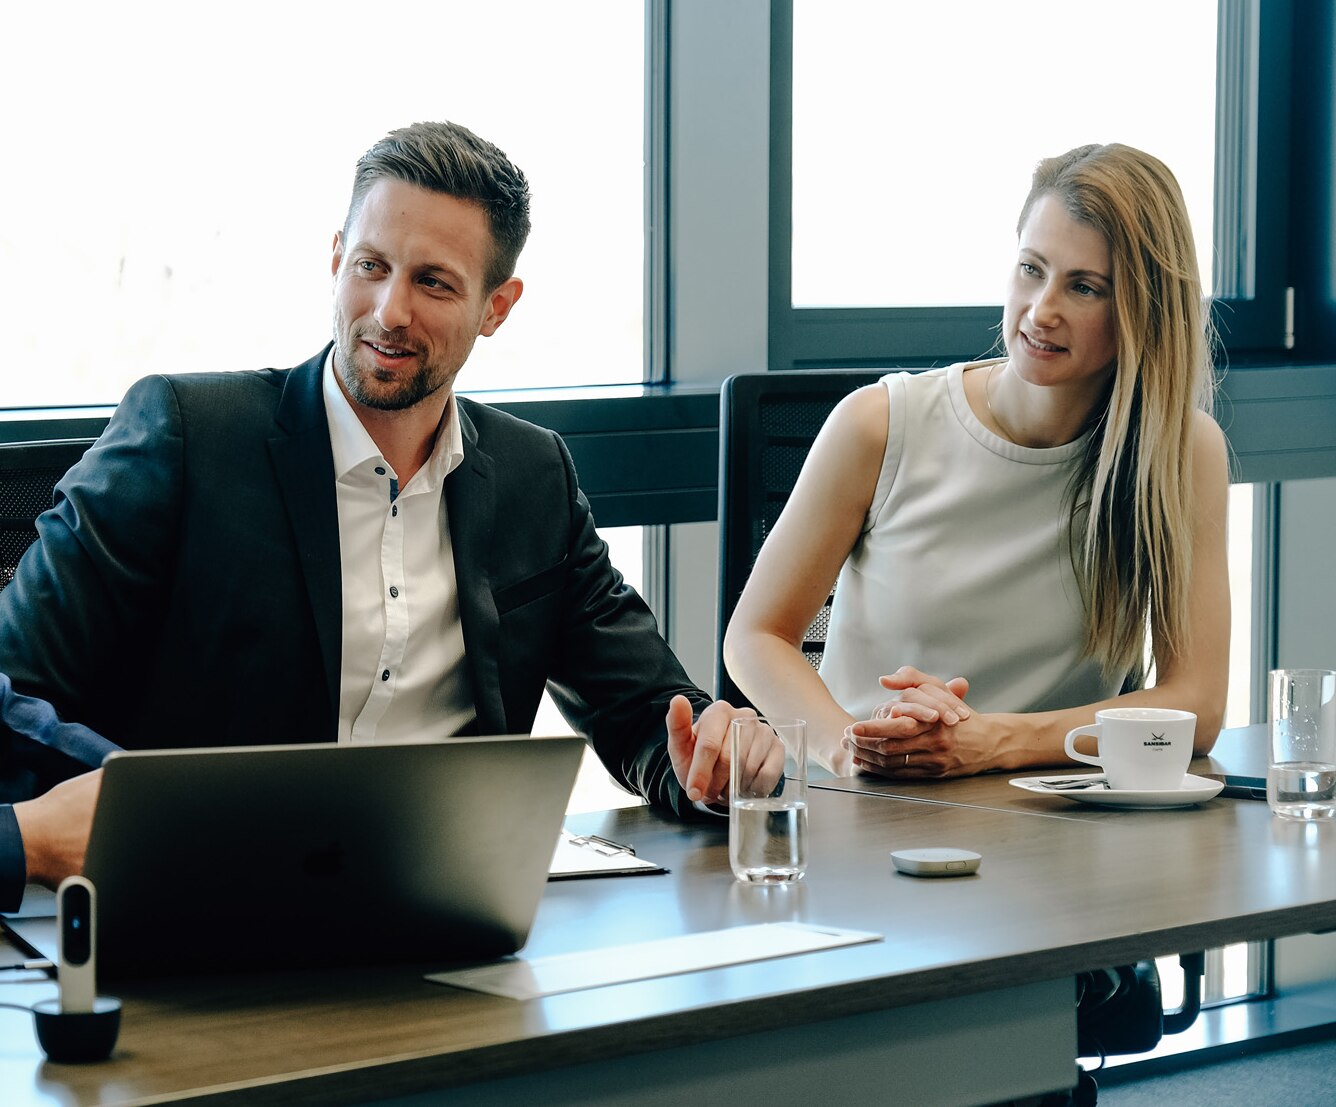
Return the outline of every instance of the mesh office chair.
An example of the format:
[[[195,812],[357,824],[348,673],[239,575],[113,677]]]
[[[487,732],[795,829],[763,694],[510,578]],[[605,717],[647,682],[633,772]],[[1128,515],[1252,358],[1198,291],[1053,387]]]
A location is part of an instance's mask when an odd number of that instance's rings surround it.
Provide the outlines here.
[[[91,443],[90,439],[0,444],[0,589],[6,587],[13,579],[19,560],[36,539],[35,519],[52,505],[52,493],[55,485],[64,474],[83,454]]]
[[[726,379],[721,390],[719,500],[720,555],[716,685],[717,696],[739,707],[750,703],[727,674],[722,653],[724,631],[762,545],[781,513],[818,431],[839,400],[859,387],[876,382],[886,371],[834,370],[739,374]],[[831,603],[829,599],[804,636],[803,654],[814,667],[820,666]]]

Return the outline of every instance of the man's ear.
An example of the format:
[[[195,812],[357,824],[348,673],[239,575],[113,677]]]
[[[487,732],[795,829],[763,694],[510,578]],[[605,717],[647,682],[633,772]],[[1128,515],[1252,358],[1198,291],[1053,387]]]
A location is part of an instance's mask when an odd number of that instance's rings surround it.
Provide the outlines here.
[[[333,240],[332,252],[331,275],[337,276],[342,257],[342,236],[341,231],[336,231]]]
[[[478,333],[482,336],[490,336],[500,327],[523,292],[523,283],[519,278],[511,277],[488,294],[487,310]]]

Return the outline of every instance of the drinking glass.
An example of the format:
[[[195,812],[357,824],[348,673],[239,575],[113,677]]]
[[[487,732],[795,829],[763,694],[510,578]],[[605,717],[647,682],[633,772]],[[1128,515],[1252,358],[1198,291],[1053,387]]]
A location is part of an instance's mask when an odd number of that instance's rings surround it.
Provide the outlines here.
[[[1269,761],[1267,787],[1269,805],[1276,814],[1301,821],[1336,818],[1336,671],[1317,669],[1279,669],[1269,674]]]
[[[730,799],[729,842],[730,864],[737,879],[748,883],[779,884],[801,880],[806,872],[808,812],[807,793],[806,721],[798,719],[773,719],[745,715],[733,720],[730,729]]]

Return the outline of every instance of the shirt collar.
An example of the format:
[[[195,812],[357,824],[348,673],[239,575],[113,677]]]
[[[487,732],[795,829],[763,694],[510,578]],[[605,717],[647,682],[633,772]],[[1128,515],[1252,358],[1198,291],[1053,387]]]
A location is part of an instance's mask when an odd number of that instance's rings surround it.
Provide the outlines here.
[[[359,467],[371,463],[388,464],[354,411],[335,377],[333,347],[326,356],[322,376],[322,391],[331,442],[336,480],[342,480]],[[444,417],[429,458],[414,479],[414,486],[438,487],[463,460],[463,439],[457,404],[453,392],[448,398]]]

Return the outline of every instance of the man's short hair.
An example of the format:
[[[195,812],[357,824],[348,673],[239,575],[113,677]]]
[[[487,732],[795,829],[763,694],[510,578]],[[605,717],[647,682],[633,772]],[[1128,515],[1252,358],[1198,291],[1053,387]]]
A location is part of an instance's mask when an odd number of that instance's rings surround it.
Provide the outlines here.
[[[378,180],[390,178],[478,204],[487,215],[494,243],[485,278],[489,291],[511,277],[530,230],[528,181],[500,149],[460,125],[448,122],[424,122],[394,130],[369,149],[357,162],[352,193],[344,228],[345,239],[367,193]]]

